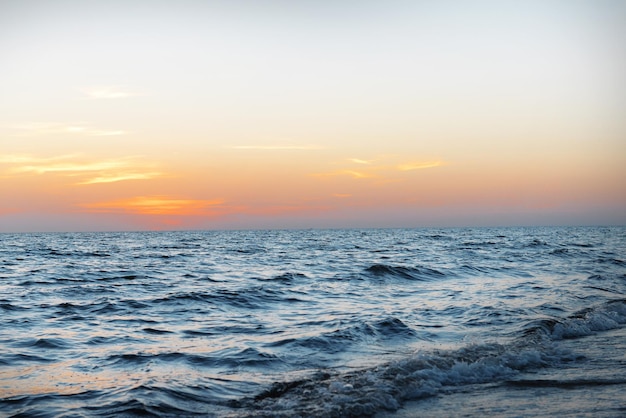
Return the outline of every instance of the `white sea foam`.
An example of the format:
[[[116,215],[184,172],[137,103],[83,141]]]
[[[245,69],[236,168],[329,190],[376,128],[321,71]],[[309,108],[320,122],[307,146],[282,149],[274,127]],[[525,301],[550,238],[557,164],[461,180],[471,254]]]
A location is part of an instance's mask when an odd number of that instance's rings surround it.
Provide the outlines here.
[[[573,317],[561,322],[555,324],[551,335],[556,339],[573,338],[591,335],[596,332],[614,329],[626,324],[626,303],[623,301],[614,301],[593,309],[586,310]]]
[[[626,301],[613,301],[575,315],[556,324],[549,334],[542,333],[544,338],[536,339],[532,333],[506,344],[471,344],[456,350],[446,350],[416,353],[410,357],[368,369],[346,373],[339,373],[302,382],[276,397],[263,398],[255,403],[256,413],[286,415],[296,412],[301,415],[332,416],[363,416],[372,415],[380,411],[395,411],[405,402],[458,391],[475,384],[501,384],[514,379],[522,373],[557,367],[580,360],[580,355],[559,345],[559,340],[592,334],[619,327],[626,323]],[[585,333],[571,331],[583,329]]]

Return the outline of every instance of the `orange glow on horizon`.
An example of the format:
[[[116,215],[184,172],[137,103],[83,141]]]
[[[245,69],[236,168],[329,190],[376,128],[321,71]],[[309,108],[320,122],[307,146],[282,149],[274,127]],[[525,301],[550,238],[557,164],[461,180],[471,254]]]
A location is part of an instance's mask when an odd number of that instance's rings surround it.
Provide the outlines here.
[[[143,215],[167,215],[190,216],[206,216],[215,214],[215,208],[218,208],[225,203],[223,199],[205,200],[182,199],[165,196],[140,196],[132,198],[99,203],[83,204],[81,206],[90,212],[101,213],[115,213],[124,212]]]

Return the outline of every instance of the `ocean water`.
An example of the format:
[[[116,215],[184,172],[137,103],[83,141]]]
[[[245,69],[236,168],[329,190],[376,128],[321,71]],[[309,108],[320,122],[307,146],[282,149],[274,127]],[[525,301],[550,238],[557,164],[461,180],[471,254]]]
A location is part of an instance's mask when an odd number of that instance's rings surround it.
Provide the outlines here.
[[[597,228],[518,228],[311,230],[96,233],[0,234],[0,416],[49,417],[189,416],[245,417],[339,416],[606,416],[626,416],[626,227]]]

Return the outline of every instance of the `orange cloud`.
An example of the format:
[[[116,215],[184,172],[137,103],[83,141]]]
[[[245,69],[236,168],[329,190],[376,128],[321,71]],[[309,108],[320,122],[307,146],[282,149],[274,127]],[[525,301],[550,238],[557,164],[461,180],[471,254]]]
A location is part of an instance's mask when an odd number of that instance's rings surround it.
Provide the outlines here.
[[[207,200],[185,199],[175,198],[167,196],[138,196],[133,198],[80,205],[90,212],[109,213],[118,213],[123,212],[144,215],[178,215],[183,216],[194,215],[196,216],[215,215],[215,209],[225,203],[222,199]]]

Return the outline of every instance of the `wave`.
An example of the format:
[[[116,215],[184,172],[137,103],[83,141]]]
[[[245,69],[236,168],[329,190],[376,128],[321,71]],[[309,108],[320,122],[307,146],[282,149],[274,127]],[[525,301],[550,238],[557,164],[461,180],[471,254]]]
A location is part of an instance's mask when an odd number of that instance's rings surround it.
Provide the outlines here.
[[[377,321],[372,324],[372,328],[375,330],[376,334],[385,337],[403,337],[401,338],[417,336],[417,332],[403,322],[399,319],[395,317],[390,317]]]
[[[29,279],[22,281],[24,282],[19,283],[20,286],[31,287],[29,286],[37,287],[43,285],[53,285],[57,284],[57,280],[53,278],[45,279],[47,278],[39,278],[35,279]]]
[[[213,325],[209,327],[203,327],[195,329],[189,329],[181,331],[184,336],[188,338],[216,336],[227,334],[234,334],[249,335],[264,334],[266,331],[264,327],[254,326],[230,325],[217,326]]]
[[[268,304],[283,303],[306,302],[306,301],[279,289],[274,289],[262,286],[250,287],[239,290],[219,289],[212,292],[200,291],[181,293],[175,293],[145,302],[148,303],[163,303],[167,304],[184,305],[186,310],[190,308],[189,303],[193,302],[212,305],[219,309],[230,307],[248,309],[252,310],[265,308]]]
[[[43,250],[43,254],[58,257],[73,257],[71,258],[78,257],[109,257],[113,256],[110,253],[101,251],[86,252],[80,251],[66,251],[50,248],[46,250]]]
[[[464,264],[455,270],[461,276],[465,276],[482,277],[486,276],[493,277],[503,277],[526,278],[532,278],[534,275],[518,268],[506,266],[496,267],[473,265]]]
[[[277,382],[254,397],[243,398],[229,404],[241,412],[238,416],[341,416],[345,417],[372,416],[382,411],[397,411],[405,401],[427,398],[463,389],[466,385],[483,384],[553,386],[566,388],[581,385],[604,385],[626,383],[625,379],[578,381],[548,381],[517,379],[521,372],[568,364],[580,360],[580,356],[554,343],[565,338],[576,338],[624,326],[626,322],[626,300],[614,300],[593,308],[578,312],[562,321],[554,319],[531,323],[519,338],[508,344],[489,343],[468,345],[456,350],[437,350],[429,352],[419,352],[407,358],[370,368],[349,372],[319,372],[306,379],[287,382]]]
[[[266,282],[279,282],[285,284],[291,284],[300,281],[309,279],[307,275],[301,273],[293,272],[286,272],[279,275],[268,278],[258,278],[259,281]]]
[[[525,278],[531,278],[535,276],[528,272],[515,267],[507,266],[495,267],[465,264],[452,268],[444,270],[440,270],[422,266],[411,267],[382,264],[375,264],[365,269],[364,273],[366,276],[378,278],[394,278],[417,281],[427,281],[440,280],[453,277],[502,277]]]
[[[76,401],[81,400],[85,406],[75,411],[77,416],[118,417],[148,417],[211,416],[209,405],[187,390],[176,390],[150,385],[140,385],[127,391],[127,395],[122,397],[122,399],[110,400],[111,396],[99,391],[87,391],[72,396]],[[61,396],[38,396],[28,398],[29,402],[24,402],[22,413],[15,416],[26,416],[49,417],[67,416],[67,408],[46,406],[46,412],[36,409],[37,403],[48,404]],[[31,414],[36,411],[36,415]]]
[[[375,344],[383,341],[388,344],[393,339],[409,341],[417,338],[428,339],[428,337],[416,331],[399,319],[394,317],[389,317],[373,322],[361,322],[347,325],[342,321],[338,321],[335,330],[320,333],[316,335],[282,339],[266,344],[270,348],[279,348],[304,349],[316,355],[320,354],[337,353],[349,350],[355,344]]]
[[[525,244],[526,247],[549,247],[550,245],[548,242],[535,238]]]
[[[622,266],[626,265],[626,262],[623,260],[618,258],[606,257],[600,257],[596,259],[596,263],[601,264],[606,264],[618,266]]]
[[[441,279],[446,277],[446,273],[426,267],[415,267],[395,266],[383,264],[374,264],[365,269],[365,274],[372,277],[383,278],[397,278],[420,281]]]
[[[265,247],[261,246],[250,245],[250,246],[243,248],[238,248],[234,250],[233,251],[240,254],[248,254],[253,255],[267,252],[267,250]]]
[[[29,309],[29,308],[10,303],[8,302],[2,301],[0,304],[0,309],[7,311],[24,311]]]
[[[507,266],[495,267],[464,264],[450,269],[440,270],[422,266],[411,267],[382,264],[373,264],[364,270],[364,275],[368,277],[381,278],[393,278],[417,281],[427,281],[440,280],[453,277],[501,277],[530,278],[535,277],[530,273],[515,267]]]
[[[115,393],[106,393],[98,391],[84,392],[73,396],[84,401],[84,406],[74,411],[78,416],[119,417],[204,417],[225,416],[229,415],[224,407],[219,406],[220,400],[238,397],[242,395],[242,390],[223,385],[230,382],[222,378],[217,384],[207,380],[201,384],[183,386],[177,385],[142,384],[129,388],[121,388]],[[67,411],[51,409],[45,414],[37,414],[37,416],[48,416],[53,417],[62,415]],[[23,411],[23,416],[33,416],[29,413],[31,408],[40,412],[34,405],[30,405],[34,397],[28,397],[29,402]],[[251,383],[235,382],[240,386],[249,386]],[[34,399],[35,403],[41,399]]]
[[[149,280],[154,280],[155,278],[145,275],[137,273],[124,272],[118,275],[99,276],[96,280],[99,281],[103,281],[107,282],[114,281],[127,281],[144,280],[148,281]]]
[[[28,348],[43,349],[47,350],[52,349],[66,349],[71,348],[72,345],[67,341],[63,339],[59,338],[28,338],[30,339],[21,340],[18,342],[13,344],[13,346],[18,347]]]
[[[270,368],[280,367],[284,364],[282,359],[278,356],[252,347],[240,349],[230,348],[203,354],[192,354],[180,352],[144,353],[132,353],[114,354],[109,356],[105,359],[104,363],[110,366],[125,368],[133,368],[144,365],[158,363],[164,364],[181,363],[185,363],[194,367],[209,367],[212,371],[219,370],[233,370],[242,367],[253,369],[257,368],[266,370]]]
[[[372,416],[381,411],[395,411],[406,401],[427,398],[472,384],[491,383],[510,379],[520,371],[542,367],[560,361],[569,361],[569,357],[558,357],[558,353],[542,352],[530,348],[516,352],[507,351],[506,347],[496,344],[473,345],[457,351],[418,354],[406,359],[355,372],[317,374],[310,379],[293,382],[280,382],[251,399],[243,399],[232,406],[246,409],[241,416],[344,416],[349,417]]]
[[[569,339],[592,335],[598,332],[605,331],[618,328],[626,324],[626,300],[619,299],[608,302],[599,306],[582,310],[564,320],[553,319],[535,320],[525,334],[538,333],[547,335],[554,340]]]
[[[128,345],[133,343],[142,341],[142,340],[127,335],[123,336],[103,336],[99,335],[88,339],[85,342],[86,345],[90,346],[122,344],[126,344]]]
[[[150,327],[145,327],[147,328],[143,328],[142,331],[149,334],[157,335],[168,334],[172,333],[172,331],[159,329],[154,328]]]

